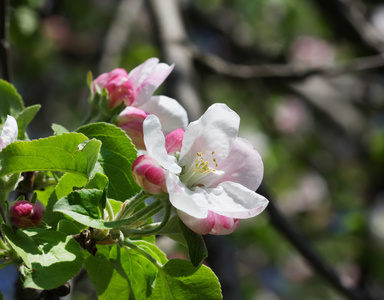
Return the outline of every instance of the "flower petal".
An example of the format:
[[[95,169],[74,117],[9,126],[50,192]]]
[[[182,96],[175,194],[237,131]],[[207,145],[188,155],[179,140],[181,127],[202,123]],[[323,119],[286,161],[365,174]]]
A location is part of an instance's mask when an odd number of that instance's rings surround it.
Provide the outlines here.
[[[215,223],[214,226],[209,233],[209,234],[220,235],[227,235],[233,233],[237,228],[239,224],[239,220],[235,218],[232,218],[220,215],[210,211],[210,212],[215,219]]]
[[[152,96],[149,101],[138,107],[150,114],[155,114],[159,119],[162,126],[162,131],[167,134],[176,129],[180,128],[185,129],[188,123],[188,118],[187,113],[183,107],[174,99],[170,98],[166,96]]]
[[[177,210],[177,213],[182,222],[193,231],[199,234],[205,235],[211,232],[215,224],[215,215],[213,212],[209,211],[207,217],[203,219],[196,218],[180,210]]]
[[[169,199],[171,203],[175,208],[184,212],[193,217],[201,219],[207,217],[208,213],[207,205],[208,205],[206,198],[208,195],[204,192],[200,193],[196,193],[190,190],[180,181],[178,176],[171,172],[167,171],[166,178],[166,182],[167,188],[169,195]]]
[[[135,97],[134,106],[140,106],[144,104],[152,96],[154,92],[160,85],[168,76],[173,69],[174,65],[169,66],[168,64],[162,63],[158,63],[159,60],[156,58],[150,58],[141,65],[137,67],[130,72],[128,76],[131,81],[132,81],[136,91]]]
[[[184,166],[188,165],[194,161],[197,153],[205,150],[209,152],[214,151],[216,160],[219,163],[227,157],[237,136],[240,120],[239,116],[227,106],[224,104],[214,104],[207,109],[207,110],[198,120],[189,124],[185,132],[183,143],[180,156],[180,165]]]
[[[14,117],[8,115],[3,127],[0,138],[1,139],[0,144],[1,149],[0,150],[13,142],[17,140],[18,134],[18,126],[16,121]]]
[[[226,159],[218,165],[217,169],[225,171],[223,176],[220,177],[218,181],[211,184],[212,188],[216,186],[221,182],[229,181],[238,183],[253,191],[255,191],[259,186],[263,177],[263,163],[259,154],[250,142],[242,138],[236,138],[230,153]]]
[[[219,184],[218,188],[212,189],[206,189],[209,194],[208,201],[208,209],[218,214],[229,217],[243,219],[253,217],[262,212],[266,207],[269,201],[264,197],[247,188],[240,184],[233,182],[223,182]]]
[[[150,115],[144,120],[143,127],[144,137],[144,141],[148,154],[154,158],[163,168],[175,173],[181,173],[181,168],[176,162],[176,158],[167,154],[165,146],[165,139],[164,135],[161,130],[161,125],[159,119],[154,115]]]

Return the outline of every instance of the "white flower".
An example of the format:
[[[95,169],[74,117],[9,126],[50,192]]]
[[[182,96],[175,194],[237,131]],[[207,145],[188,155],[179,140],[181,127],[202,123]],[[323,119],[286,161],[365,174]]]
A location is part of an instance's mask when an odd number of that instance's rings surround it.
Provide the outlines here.
[[[184,213],[192,218],[202,219],[207,218],[210,211],[221,216],[237,219],[249,218],[258,215],[268,205],[268,200],[255,192],[261,182],[263,175],[263,163],[258,153],[249,142],[237,136],[240,120],[239,116],[224,104],[213,104],[200,119],[188,125],[183,138],[180,152],[170,155],[166,152],[165,138],[161,130],[159,119],[153,115],[149,115],[145,120],[143,125],[144,131],[144,141],[149,155],[153,157],[166,171],[166,184],[170,201],[175,208]]]
[[[16,141],[18,134],[18,128],[16,120],[11,116],[8,115],[5,123],[4,124],[0,137],[0,151],[5,147],[15,141]]]

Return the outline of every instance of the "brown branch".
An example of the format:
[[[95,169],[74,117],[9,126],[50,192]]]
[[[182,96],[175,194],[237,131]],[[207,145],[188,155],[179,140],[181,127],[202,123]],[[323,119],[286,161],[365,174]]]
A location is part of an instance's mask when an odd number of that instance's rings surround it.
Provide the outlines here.
[[[320,9],[323,15],[329,22],[332,26],[332,30],[337,38],[346,39],[353,43],[357,49],[362,49],[367,53],[380,53],[384,52],[384,41],[367,19],[361,9],[364,5],[359,0],[335,0],[331,1],[317,0],[312,0]]]
[[[107,72],[116,67],[117,65],[124,47],[126,45],[130,30],[130,25],[137,16],[142,6],[142,1],[130,0],[121,0],[115,11],[115,15],[107,33],[103,47],[103,51],[101,59],[100,58],[99,69],[100,73]]]
[[[8,41],[8,29],[9,25],[8,14],[9,0],[1,0],[0,3],[0,52],[1,64],[3,71],[3,77],[7,82],[12,82],[11,65],[11,56],[10,47]]]
[[[186,109],[191,120],[194,120],[201,116],[202,108],[201,101],[194,84],[193,60],[191,52],[187,48],[182,45],[188,41],[186,31],[181,16],[178,0],[149,0],[149,4],[155,20],[155,28],[159,30],[160,43],[164,53],[165,60],[171,64],[175,64],[174,72],[172,72],[168,82],[172,82],[172,89],[169,94],[178,100]]]
[[[359,8],[360,6],[357,0],[337,0],[339,3],[343,13],[350,24],[354,29],[360,36],[363,41],[368,45],[377,50],[379,53],[384,52],[384,41],[374,27],[366,19],[363,13]]]
[[[384,53],[372,56],[364,57],[351,60],[349,62],[332,66],[316,67],[316,68],[299,65],[289,64],[273,64],[251,65],[241,65],[228,62],[215,55],[202,51],[193,46],[189,48],[195,59],[216,72],[221,75],[243,79],[266,78],[302,79],[314,75],[336,76],[341,75],[346,73],[381,68],[379,67],[384,67]]]

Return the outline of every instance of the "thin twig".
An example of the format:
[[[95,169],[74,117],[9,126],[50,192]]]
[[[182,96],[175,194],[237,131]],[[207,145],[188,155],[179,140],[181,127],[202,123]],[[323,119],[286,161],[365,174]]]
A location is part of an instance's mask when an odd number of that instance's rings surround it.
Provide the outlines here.
[[[257,192],[266,196],[267,196],[270,201],[267,207],[267,212],[269,213],[271,224],[283,235],[310,264],[315,271],[322,276],[324,280],[325,280],[347,299],[354,300],[373,300],[373,298],[369,295],[367,291],[359,289],[352,289],[344,286],[337,274],[314,250],[301,234],[297,231],[281,213],[271,200],[271,196],[266,194],[265,187],[260,188]]]
[[[1,66],[3,70],[3,79],[9,82],[12,82],[11,65],[11,54],[10,47],[8,41],[8,14],[9,0],[1,0],[0,3],[0,52]]]
[[[182,45],[187,42],[188,38],[184,24],[182,19],[179,5],[181,1],[175,0],[149,0],[149,5],[154,17],[154,27],[159,30],[160,43],[164,53],[165,60],[171,64],[176,64],[168,82],[171,82],[171,86],[170,95],[179,101],[187,111],[191,121],[200,117],[202,110],[201,100],[196,90],[194,82],[194,73],[192,57],[190,51]]]
[[[303,79],[312,75],[338,76],[350,72],[354,72],[379,68],[384,66],[384,54],[380,54],[366,57],[357,58],[343,64],[313,68],[300,65],[288,64],[272,64],[250,65],[243,65],[231,63],[224,60],[217,56],[200,50],[195,46],[190,47],[195,59],[202,63],[217,73],[222,75],[244,79],[265,78]]]

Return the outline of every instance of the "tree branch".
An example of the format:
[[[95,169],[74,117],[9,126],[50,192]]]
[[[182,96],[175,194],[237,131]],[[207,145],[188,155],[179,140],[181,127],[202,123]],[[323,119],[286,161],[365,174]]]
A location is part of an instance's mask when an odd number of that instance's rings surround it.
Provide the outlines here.
[[[0,50],[1,64],[3,71],[3,77],[7,82],[12,82],[11,65],[11,56],[10,47],[8,41],[8,26],[9,28],[8,19],[8,14],[9,0],[2,0],[0,3]]]
[[[315,271],[323,277],[323,279],[327,281],[329,285],[336,289],[340,294],[344,295],[347,299],[354,300],[373,300],[373,298],[369,295],[367,291],[359,289],[351,289],[343,285],[339,277],[332,267],[329,266],[313,249],[305,239],[289,222],[281,213],[274,204],[274,202],[271,197],[266,191],[264,187],[261,187],[257,192],[267,197],[270,201],[267,207],[267,211],[270,217],[271,224],[283,235],[310,264]]]
[[[231,63],[224,60],[217,56],[200,50],[194,46],[189,47],[195,59],[220,75],[244,79],[267,78],[298,79],[304,79],[313,75],[336,76],[350,72],[354,72],[375,69],[382,67],[384,67],[384,53],[366,57],[357,58],[342,64],[331,66],[318,67],[314,68],[291,64],[271,64],[249,65],[243,65]]]
[[[175,64],[175,67],[169,78],[172,85],[170,93],[172,97],[176,98],[186,109],[191,120],[194,120],[200,117],[202,111],[202,107],[200,98],[196,91],[193,78],[194,76],[193,69],[192,56],[190,52],[187,48],[182,45],[188,41],[188,39],[185,28],[180,13],[179,0],[149,0],[150,7],[155,19],[155,27],[159,32],[161,46],[163,50],[165,59],[169,64]]]

